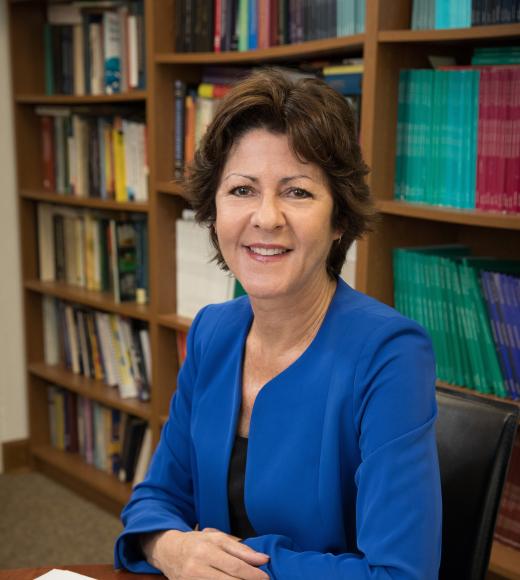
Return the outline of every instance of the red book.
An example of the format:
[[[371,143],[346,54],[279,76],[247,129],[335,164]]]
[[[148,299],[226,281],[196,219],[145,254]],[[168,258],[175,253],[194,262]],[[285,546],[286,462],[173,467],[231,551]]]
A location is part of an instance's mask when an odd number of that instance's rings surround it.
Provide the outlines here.
[[[221,36],[222,28],[222,0],[215,0],[214,3],[214,52],[221,52],[222,47],[221,42],[222,34]]]
[[[510,176],[513,172],[513,168],[512,164],[513,160],[513,100],[513,69],[506,69],[504,72],[504,90],[505,94],[504,101],[504,118],[502,134],[502,138],[503,152],[502,150],[504,168],[502,180],[503,186],[503,208],[506,212],[511,213],[515,211],[514,206],[513,189]]]
[[[264,1],[257,1],[258,33],[258,43],[257,45],[258,49],[268,48],[269,44],[269,23],[270,25],[269,10],[270,4],[269,0]]]
[[[512,89],[513,100],[512,113],[512,157],[511,184],[511,188],[513,200],[513,208],[516,213],[520,213],[520,67],[513,68],[512,79],[513,84]]]
[[[503,69],[495,73],[497,83],[498,87],[496,132],[495,155],[496,162],[495,181],[495,206],[498,211],[507,211],[507,196],[505,190],[506,160],[505,156],[506,144],[506,135],[508,123],[508,104],[509,96],[508,91],[510,84],[508,81],[508,69]]]
[[[269,35],[269,46],[274,46],[278,45],[279,40],[278,29],[279,21],[278,23],[279,13],[279,6],[278,4],[279,0],[268,0],[270,4],[270,19],[269,28],[270,26]]]
[[[41,117],[42,145],[43,175],[43,186],[46,191],[56,191],[55,169],[54,146],[54,134],[53,117],[45,115]]]

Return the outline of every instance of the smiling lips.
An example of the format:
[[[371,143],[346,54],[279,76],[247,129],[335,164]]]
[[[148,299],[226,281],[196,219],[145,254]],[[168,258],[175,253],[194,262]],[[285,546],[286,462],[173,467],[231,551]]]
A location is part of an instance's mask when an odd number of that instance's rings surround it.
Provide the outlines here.
[[[288,254],[291,250],[288,248],[282,246],[269,244],[256,244],[249,246],[245,246],[249,256],[257,261],[266,262],[278,261]]]

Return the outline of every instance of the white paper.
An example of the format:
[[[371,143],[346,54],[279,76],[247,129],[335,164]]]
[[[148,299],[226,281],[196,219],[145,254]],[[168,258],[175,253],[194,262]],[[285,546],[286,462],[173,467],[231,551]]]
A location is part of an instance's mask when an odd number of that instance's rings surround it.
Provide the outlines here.
[[[97,579],[73,572],[65,570],[54,569],[35,579],[36,580],[95,580]]]

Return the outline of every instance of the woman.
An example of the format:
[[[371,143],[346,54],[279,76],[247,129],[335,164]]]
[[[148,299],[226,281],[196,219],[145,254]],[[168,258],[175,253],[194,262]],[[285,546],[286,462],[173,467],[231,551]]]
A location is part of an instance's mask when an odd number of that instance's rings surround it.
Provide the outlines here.
[[[208,224],[219,262],[239,279],[249,296],[202,309],[193,322],[188,339],[188,356],[181,370],[168,421],[144,483],[136,487],[123,513],[125,528],[116,545],[116,566],[139,572],[161,571],[170,578],[437,579],[440,556],[441,498],[434,428],[435,417],[434,364],[430,342],[423,329],[388,307],[352,289],[338,277],[349,246],[369,228],[375,211],[363,178],[367,171],[360,154],[352,113],[343,98],[319,80],[290,81],[274,69],[257,73],[237,85],[222,103],[196,155],[187,186],[201,222]]]

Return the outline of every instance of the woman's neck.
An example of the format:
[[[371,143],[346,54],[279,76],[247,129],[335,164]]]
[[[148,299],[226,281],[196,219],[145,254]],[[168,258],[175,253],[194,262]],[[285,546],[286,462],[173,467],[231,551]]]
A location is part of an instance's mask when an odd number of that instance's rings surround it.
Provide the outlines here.
[[[302,351],[310,344],[317,333],[325,316],[335,291],[337,282],[327,276],[326,280],[316,280],[314,284],[305,287],[302,291],[300,296],[290,296],[267,300],[262,300],[251,298],[251,303],[254,314],[253,324],[248,338],[250,345],[255,345],[255,350],[259,350],[265,353],[288,353],[292,351]]]

